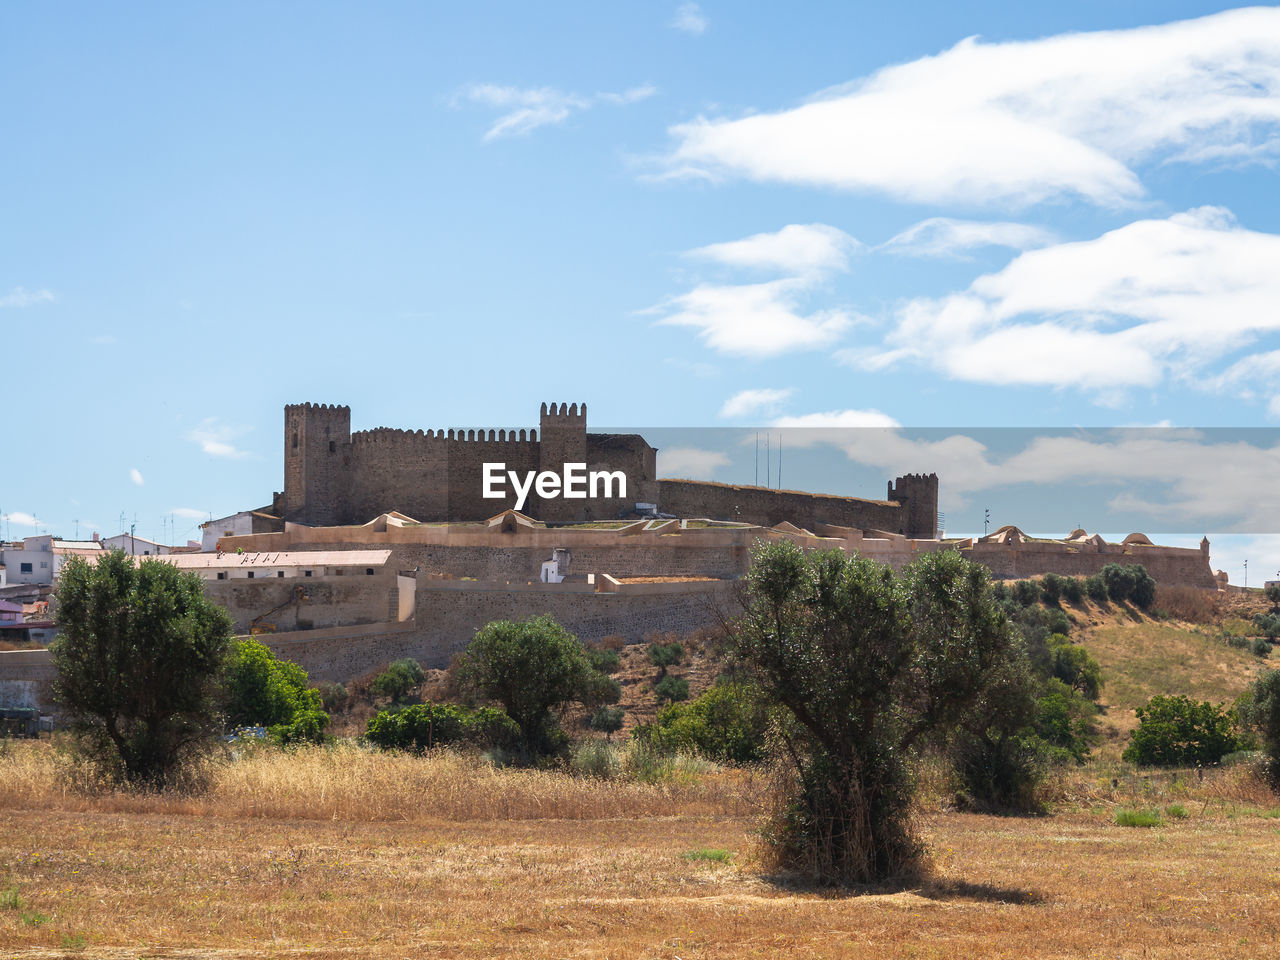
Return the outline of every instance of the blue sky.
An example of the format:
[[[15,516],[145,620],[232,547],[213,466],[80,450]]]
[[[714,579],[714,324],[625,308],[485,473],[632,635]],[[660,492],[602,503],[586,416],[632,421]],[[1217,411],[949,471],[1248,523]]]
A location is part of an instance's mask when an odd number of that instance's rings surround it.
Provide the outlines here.
[[[354,426],[532,426],[541,400],[588,401],[593,426],[894,425],[954,428],[1112,426],[1274,427],[1280,425],[1280,9],[1185,3],[796,5],[637,3],[521,4],[7,4],[0,14],[0,81],[6,94],[5,149],[0,152],[0,330],[6,364],[10,455],[22,465],[0,481],[4,534],[117,532],[122,512],[146,535],[193,535],[200,518],[264,504],[281,484],[282,405],[305,400],[351,404]]]

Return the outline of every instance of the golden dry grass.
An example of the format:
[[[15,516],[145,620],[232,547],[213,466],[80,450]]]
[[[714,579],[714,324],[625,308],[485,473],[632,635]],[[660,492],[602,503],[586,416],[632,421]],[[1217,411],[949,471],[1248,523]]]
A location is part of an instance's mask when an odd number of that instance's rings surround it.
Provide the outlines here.
[[[840,896],[798,888],[761,872],[742,785],[727,773],[668,788],[575,779],[562,774],[487,770],[476,762],[449,756],[416,759],[354,750],[261,751],[223,770],[203,794],[185,799],[78,793],[58,786],[58,765],[47,743],[19,745],[0,758],[0,890],[13,890],[21,905],[0,911],[0,956],[6,957],[532,957],[1032,957],[1257,957],[1280,956],[1280,809],[1254,806],[1260,788],[1241,772],[1221,771],[1209,779],[1111,785],[1100,768],[1075,774],[1073,812],[1033,819],[940,813],[922,816],[922,828],[933,850],[934,874],[925,886]],[[1152,806],[1177,796],[1191,816],[1148,831],[1114,825],[1115,805]],[[687,855],[705,849],[730,851],[728,863]]]

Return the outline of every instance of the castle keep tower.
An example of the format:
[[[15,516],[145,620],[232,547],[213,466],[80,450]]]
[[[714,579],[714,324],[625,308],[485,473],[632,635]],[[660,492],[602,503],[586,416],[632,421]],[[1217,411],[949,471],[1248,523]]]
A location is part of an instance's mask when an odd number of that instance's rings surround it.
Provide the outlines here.
[[[539,470],[561,472],[564,463],[587,463],[586,404],[553,404],[542,403],[540,410],[539,436],[540,440]],[[583,501],[556,498],[538,502],[536,515],[543,520],[562,520],[577,519],[582,511]]]
[[[938,534],[938,477],[936,473],[926,474],[908,474],[897,478],[888,484],[887,500],[898,502],[905,513],[905,522],[902,532],[910,538],[923,539],[934,539]]]
[[[305,523],[330,523],[344,512],[347,474],[345,466],[350,440],[350,407],[344,406],[306,403],[285,406],[285,455],[284,520]]]

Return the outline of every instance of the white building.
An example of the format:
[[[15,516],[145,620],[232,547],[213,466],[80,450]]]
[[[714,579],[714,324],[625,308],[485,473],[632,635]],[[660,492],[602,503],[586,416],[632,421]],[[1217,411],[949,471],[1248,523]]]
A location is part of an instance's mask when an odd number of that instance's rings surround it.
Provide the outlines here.
[[[285,528],[282,520],[262,510],[254,510],[237,513],[223,518],[212,520],[202,524],[202,552],[217,552],[217,541],[222,537],[241,536],[261,533],[282,532]]]
[[[106,550],[120,550],[130,555],[143,556],[157,556],[166,555],[171,552],[171,547],[163,545],[149,539],[129,533],[124,533],[106,538],[100,541]]]
[[[58,540],[49,534],[25,538],[21,543],[5,544],[0,560],[5,568],[5,576],[8,584],[25,584],[52,585],[57,578],[63,565],[71,555],[97,556],[102,554],[102,545],[100,541],[72,541]]]

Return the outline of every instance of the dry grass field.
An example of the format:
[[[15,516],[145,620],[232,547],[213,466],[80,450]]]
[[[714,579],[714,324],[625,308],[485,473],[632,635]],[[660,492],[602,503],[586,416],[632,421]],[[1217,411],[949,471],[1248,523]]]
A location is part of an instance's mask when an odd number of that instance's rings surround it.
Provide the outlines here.
[[[919,819],[933,850],[933,876],[924,884],[835,895],[764,874],[755,857],[755,818],[764,785],[738,771],[711,772],[682,782],[651,785],[502,770],[450,755],[414,758],[373,754],[350,747],[285,752],[267,749],[215,769],[206,787],[190,796],[148,797],[66,786],[65,771],[48,743],[14,745],[0,763],[0,957],[640,957],[673,958],[734,957],[1280,957],[1280,803],[1239,769],[1206,777],[1132,776],[1117,780],[1101,767],[1083,768],[1061,784],[1060,813],[1045,817],[990,817],[928,808]],[[1147,829],[1118,826],[1114,814],[1122,806],[1160,810],[1162,825]]]
[[[52,742],[0,744],[0,958],[418,958],[723,958],[788,956],[842,958],[1127,958],[1280,957],[1280,801],[1242,765],[1214,771],[1139,771],[1117,762],[1136,707],[1154,692],[1183,693],[1215,701],[1233,699],[1266,662],[1221,642],[1215,625],[1170,624],[1086,605],[1076,609],[1077,636],[1104,666],[1105,740],[1095,759],[1049,784],[1050,816],[1000,817],[954,812],[946,774],[927,768],[919,826],[933,853],[929,878],[911,885],[831,893],[768,874],[757,854],[757,827],[770,791],[765,774],[689,763],[652,782],[493,768],[481,759],[445,753],[422,757],[374,753],[349,744],[289,752],[261,746],[210,764],[200,785],[164,797],[116,791],[96,783]],[[628,654],[623,673],[628,696],[639,700],[653,670]],[[697,686],[712,669],[696,657],[684,668]]]

